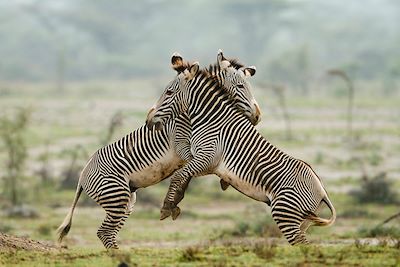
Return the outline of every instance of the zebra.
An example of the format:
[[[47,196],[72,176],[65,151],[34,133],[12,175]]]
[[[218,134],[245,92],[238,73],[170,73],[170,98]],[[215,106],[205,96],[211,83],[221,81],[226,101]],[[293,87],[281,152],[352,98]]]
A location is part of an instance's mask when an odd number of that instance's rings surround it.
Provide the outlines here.
[[[191,156],[189,142],[191,123],[186,115],[183,114],[175,120],[164,126],[162,130],[158,131],[149,130],[145,125],[123,137],[117,141],[98,150],[91,156],[81,173],[72,205],[64,220],[58,229],[58,237],[59,243],[67,235],[71,227],[73,213],[80,196],[83,190],[106,211],[106,217],[97,232],[97,236],[102,242],[106,249],[118,249],[116,239],[118,233],[133,210],[136,199],[136,190],[153,185],[168,177],[185,162],[190,160]],[[257,103],[249,92],[249,94],[232,96],[238,104],[236,109],[253,124],[257,124],[260,119],[260,110]],[[222,72],[238,72],[234,65],[226,64],[222,66],[215,66],[211,68],[218,71],[209,74],[212,79],[222,79],[217,83],[233,85],[229,80],[232,76],[226,77]],[[180,75],[185,71],[188,64],[179,54],[174,54],[171,60],[173,69]],[[168,88],[176,86],[174,81],[167,86]],[[250,90],[249,86],[244,90]]]
[[[217,82],[209,78],[206,72],[199,70],[198,64],[192,64],[187,71],[177,76],[175,81],[179,86],[166,89],[149,114],[146,121],[148,126],[152,127],[155,123],[163,125],[183,112],[187,113],[190,120],[192,134],[190,142],[192,155],[192,159],[171,175],[170,185],[161,210],[161,218],[164,219],[171,215],[171,211],[177,208],[177,204],[183,199],[185,190],[191,177],[209,174],[217,174],[225,183],[230,185],[240,192],[258,201],[264,202],[271,207],[272,216],[279,228],[290,244],[310,243],[306,238],[305,233],[310,224],[321,226],[334,224],[336,212],[320,179],[310,165],[283,152],[268,141],[234,108],[227,92],[219,87]],[[317,214],[324,202],[332,212],[331,218],[327,219],[321,218]],[[229,64],[223,57],[219,57],[220,65]],[[243,79],[244,73],[236,79]],[[240,93],[241,88],[236,86]]]

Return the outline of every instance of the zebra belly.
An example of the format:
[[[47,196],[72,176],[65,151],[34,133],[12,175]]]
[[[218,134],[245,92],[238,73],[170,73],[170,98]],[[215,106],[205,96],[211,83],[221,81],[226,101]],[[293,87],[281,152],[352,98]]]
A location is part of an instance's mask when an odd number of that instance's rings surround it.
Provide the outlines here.
[[[170,176],[174,171],[182,166],[184,162],[176,153],[172,151],[167,153],[164,157],[152,163],[148,166],[140,170],[135,171],[129,175],[128,179],[133,183],[134,187],[139,188],[147,187],[158,183],[164,179]]]
[[[264,192],[260,186],[255,186],[251,184],[252,183],[246,181],[241,177],[225,166],[225,164],[221,163],[217,168],[215,172],[218,176],[237,190],[247,196],[256,200],[263,202],[269,203],[271,201],[268,197],[266,192]]]

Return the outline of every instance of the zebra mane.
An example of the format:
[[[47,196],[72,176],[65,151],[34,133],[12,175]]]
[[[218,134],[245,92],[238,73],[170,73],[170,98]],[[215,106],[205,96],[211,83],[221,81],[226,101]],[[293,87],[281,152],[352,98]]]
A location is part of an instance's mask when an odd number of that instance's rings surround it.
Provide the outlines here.
[[[227,59],[235,69],[239,69],[243,67],[245,67],[245,65],[238,61],[240,60],[237,59]]]
[[[220,71],[220,67],[218,63],[214,63],[209,65],[207,69],[206,67],[205,70],[210,74],[208,75],[213,76]],[[232,67],[238,70],[239,69],[246,66],[244,64],[240,63],[238,59],[227,59],[225,60],[229,61]]]

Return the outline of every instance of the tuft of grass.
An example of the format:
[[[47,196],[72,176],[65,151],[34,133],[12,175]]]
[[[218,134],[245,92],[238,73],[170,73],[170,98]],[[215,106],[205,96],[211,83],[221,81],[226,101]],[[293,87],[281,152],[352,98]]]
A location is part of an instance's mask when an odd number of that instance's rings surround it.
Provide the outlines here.
[[[276,256],[277,248],[277,244],[274,242],[269,242],[265,243],[259,243],[255,244],[253,248],[252,247],[252,252],[258,256],[256,257],[258,257],[265,260],[269,260],[275,257]]]
[[[181,255],[179,259],[179,261],[184,262],[188,262],[199,261],[202,259],[200,255],[202,251],[202,249],[198,246],[189,246],[183,250]]]
[[[225,232],[225,234],[239,237],[252,235],[266,237],[281,237],[281,233],[279,229],[273,220],[269,217],[264,217],[260,218],[256,218],[252,220],[238,220],[235,225],[233,229]]]
[[[126,267],[139,266],[135,263],[132,263],[131,260],[131,254],[128,252],[124,251],[120,250],[122,251],[110,251],[109,254],[112,259],[116,262],[118,267]]]

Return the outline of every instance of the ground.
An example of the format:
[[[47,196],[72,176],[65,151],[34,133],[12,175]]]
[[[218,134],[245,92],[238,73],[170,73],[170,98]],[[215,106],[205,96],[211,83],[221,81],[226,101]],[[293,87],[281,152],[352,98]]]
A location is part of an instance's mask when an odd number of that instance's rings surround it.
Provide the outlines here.
[[[168,185],[168,181],[139,191],[135,210],[119,234],[120,252],[106,252],[96,236],[97,229],[104,217],[104,210],[82,197],[75,212],[71,230],[62,245],[56,243],[55,231],[67,213],[73,199],[74,189],[65,190],[60,188],[63,172],[71,163],[71,154],[80,144],[86,152],[79,155],[77,163],[83,165],[90,154],[99,148],[110,118],[118,110],[124,115],[124,126],[114,134],[114,140],[143,124],[147,108],[151,107],[161,92],[155,88],[155,81],[134,81],[127,83],[111,83],[71,84],[61,98],[50,85],[14,84],[0,86],[2,113],[12,114],[14,107],[32,107],[32,117],[26,138],[29,151],[25,175],[20,186],[21,201],[35,209],[40,216],[33,218],[8,217],[5,211],[9,206],[6,195],[1,195],[0,232],[8,234],[0,236],[0,266],[116,266],[123,263],[133,266],[360,266],[400,266],[398,219],[388,223],[384,229],[375,229],[382,221],[399,211],[398,203],[383,204],[356,201],[353,191],[361,188],[363,173],[371,178],[384,171],[392,189],[399,195],[400,181],[400,126],[399,95],[383,96],[370,91],[357,92],[355,100],[353,136],[350,142],[346,132],[346,97],[325,92],[308,96],[289,96],[288,103],[293,139],[287,139],[278,101],[271,92],[255,88],[255,95],[263,111],[262,121],[257,128],[272,143],[286,152],[311,164],[322,180],[338,213],[336,223],[330,227],[311,227],[307,235],[314,245],[307,247],[290,247],[280,235],[266,205],[247,198],[231,188],[224,192],[220,191],[218,177],[210,176],[193,179],[181,206],[183,214],[176,220],[159,221],[159,210]],[[44,165],[50,172],[50,181],[44,182],[37,172]],[[6,155],[0,145],[0,161],[5,163]],[[46,150],[48,159],[44,164],[41,160]],[[328,211],[322,216],[329,217]]]

